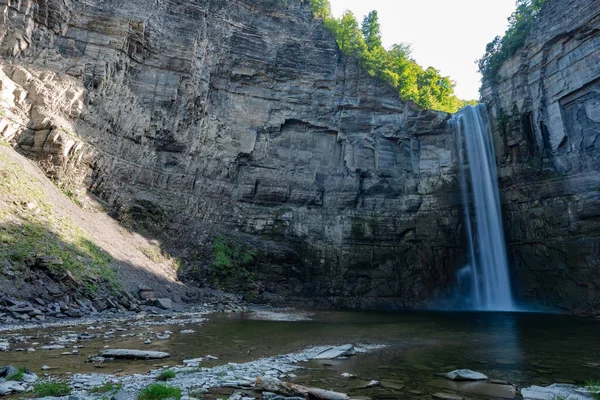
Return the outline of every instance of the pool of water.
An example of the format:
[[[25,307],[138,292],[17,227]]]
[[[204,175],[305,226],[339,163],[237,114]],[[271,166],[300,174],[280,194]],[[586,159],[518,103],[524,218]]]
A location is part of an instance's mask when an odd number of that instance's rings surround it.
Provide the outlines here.
[[[391,386],[402,387],[401,393],[417,395],[421,392],[425,395],[440,386],[438,374],[458,368],[472,369],[487,374],[490,378],[511,382],[518,386],[543,385],[557,382],[582,384],[591,379],[600,379],[600,320],[549,314],[504,313],[404,312],[372,312],[316,311],[305,321],[274,321],[256,320],[251,313],[213,315],[200,324],[133,327],[121,324],[111,338],[98,338],[76,343],[83,346],[77,355],[60,355],[66,350],[46,350],[0,353],[0,364],[24,365],[37,371],[43,365],[57,367],[49,373],[86,372],[119,373],[146,372],[157,365],[177,365],[184,359],[212,355],[219,358],[203,366],[232,362],[243,362],[266,356],[293,352],[308,346],[351,343],[387,344],[383,349],[342,360],[310,362],[298,374],[298,382],[335,389],[348,390],[362,383],[351,383],[339,377],[342,372],[354,374],[366,380],[391,381]],[[104,347],[164,350],[172,355],[165,362],[148,361],[106,362],[99,366],[84,361]],[[43,343],[62,333],[57,329],[49,331],[27,331],[23,333],[34,337],[16,347],[32,347],[32,342]],[[153,340],[152,344],[143,344],[144,340],[166,329],[173,332],[168,340]],[[195,334],[178,334],[182,329],[194,329]],[[76,332],[86,331],[86,326],[71,328]],[[96,331],[101,333],[115,327],[107,326]],[[371,390],[365,396],[376,397]]]

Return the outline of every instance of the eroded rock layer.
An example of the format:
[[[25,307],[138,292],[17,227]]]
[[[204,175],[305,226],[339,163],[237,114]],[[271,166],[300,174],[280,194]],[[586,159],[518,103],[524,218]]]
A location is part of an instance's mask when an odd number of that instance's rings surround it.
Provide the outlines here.
[[[482,90],[483,98],[489,105],[498,140],[497,149],[501,166],[501,189],[504,194],[504,210],[509,250],[519,297],[533,302],[568,308],[597,309],[600,302],[600,51],[600,2],[592,0],[548,0],[524,48],[514,57],[503,65],[496,82],[485,82]]]
[[[150,221],[167,248],[183,259],[188,271],[211,263],[211,241],[214,234],[250,246],[257,252],[256,279],[252,292],[266,300],[302,298],[344,306],[415,305],[433,296],[452,281],[460,252],[460,208],[454,173],[454,139],[445,129],[446,114],[424,111],[400,101],[394,91],[373,79],[340,54],[331,35],[313,18],[308,4],[299,0],[164,0],[148,1],[86,0],[0,0],[1,99],[3,114],[0,132],[22,151],[38,161],[48,174],[67,184],[83,185],[106,202],[109,209],[124,222]]]

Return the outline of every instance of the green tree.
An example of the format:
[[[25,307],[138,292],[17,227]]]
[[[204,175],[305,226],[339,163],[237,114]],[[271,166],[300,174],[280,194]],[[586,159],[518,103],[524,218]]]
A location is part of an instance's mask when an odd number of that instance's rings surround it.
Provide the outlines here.
[[[326,19],[331,17],[331,11],[330,4],[328,0],[310,0],[312,8],[313,15],[317,18]]]
[[[336,37],[339,48],[346,56],[354,56],[360,59],[364,57],[367,47],[356,19],[354,15],[351,11],[346,11],[342,16],[338,23],[336,31]]]
[[[425,70],[411,57],[411,48],[409,44],[395,44],[388,50],[383,48],[378,15],[377,11],[370,12],[364,19],[360,27],[353,13],[347,10],[339,19],[332,18],[328,0],[310,0],[315,18],[321,18],[326,28],[334,34],[339,48],[344,55],[355,58],[370,76],[379,78],[397,90],[400,97],[404,100],[412,101],[424,108],[433,108],[441,111],[454,112],[466,104],[454,95],[455,83],[448,77],[444,77],[435,68],[430,67]],[[518,0],[522,2],[530,1],[540,2],[545,0]]]
[[[479,69],[485,79],[495,81],[499,70],[503,63],[510,58],[515,55],[518,50],[522,48],[536,20],[539,13],[545,5],[546,0],[516,0],[516,9],[508,19],[509,26],[503,37],[498,36],[491,42],[487,44],[485,54],[477,61]]]
[[[380,29],[380,25],[377,11],[374,10],[364,17],[361,28],[362,34],[364,38],[367,48],[370,52],[378,49],[382,48],[382,41]]]

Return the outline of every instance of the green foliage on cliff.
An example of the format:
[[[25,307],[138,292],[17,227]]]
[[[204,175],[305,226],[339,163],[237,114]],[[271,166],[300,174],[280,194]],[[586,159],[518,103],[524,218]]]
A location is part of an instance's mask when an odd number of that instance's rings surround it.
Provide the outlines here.
[[[539,13],[546,3],[546,0],[516,0],[516,9],[509,18],[509,27],[506,31],[503,37],[498,36],[491,42],[487,44],[485,53],[480,60],[477,61],[480,71],[484,78],[493,82],[496,81],[498,72],[503,63],[516,54],[516,53],[525,43],[527,37],[536,20]]]
[[[227,289],[240,284],[243,286],[249,281],[254,281],[254,276],[249,270],[255,261],[256,253],[246,246],[234,244],[230,245],[220,237],[216,237],[213,242],[213,254],[212,277],[215,282],[220,286]]]
[[[383,47],[379,20],[377,11],[372,11],[365,17],[360,26],[352,12],[347,11],[338,19],[332,18],[329,2],[325,0],[310,0],[315,18],[322,19],[326,28],[333,33],[340,49],[346,56],[356,58],[360,64],[371,76],[379,78],[395,88],[402,99],[414,102],[423,108],[434,109],[453,113],[465,105],[474,103],[474,101],[464,102],[454,95],[455,84],[449,77],[441,75],[440,71],[432,67],[424,69],[412,58],[410,45],[404,43],[393,45],[388,51]]]

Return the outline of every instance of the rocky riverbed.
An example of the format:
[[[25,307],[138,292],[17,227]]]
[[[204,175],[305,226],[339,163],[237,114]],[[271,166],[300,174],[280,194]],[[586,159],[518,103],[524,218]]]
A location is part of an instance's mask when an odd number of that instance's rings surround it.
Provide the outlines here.
[[[0,342],[5,343],[8,351],[0,353],[0,364],[21,368],[19,380],[2,382],[0,369],[0,385],[14,397],[31,396],[40,397],[39,382],[62,382],[62,388],[75,398],[132,399],[154,384],[179,388],[183,397],[222,398],[268,398],[274,389],[293,397],[310,389],[334,398],[381,399],[409,398],[420,400],[435,398],[446,400],[496,398],[512,399],[521,397],[542,400],[555,396],[586,400],[592,399],[581,387],[600,376],[600,353],[595,345],[600,329],[598,320],[546,315],[431,313],[373,313],[302,311],[263,308],[242,312],[208,313],[208,309],[179,313],[162,311],[138,313],[135,318],[99,319],[92,323],[57,321],[44,327],[10,330],[0,333]],[[3,376],[16,374],[13,368]],[[570,326],[567,333],[561,326]]]

